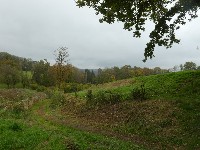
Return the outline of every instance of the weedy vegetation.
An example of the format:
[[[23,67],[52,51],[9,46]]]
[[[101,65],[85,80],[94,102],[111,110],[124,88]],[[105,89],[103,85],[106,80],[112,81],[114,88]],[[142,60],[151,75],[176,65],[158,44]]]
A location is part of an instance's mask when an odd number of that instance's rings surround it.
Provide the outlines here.
[[[76,150],[83,149],[140,149],[189,149],[194,150],[200,149],[200,71],[182,71],[184,72],[170,73],[159,75],[144,76],[98,85],[91,85],[84,90],[78,90],[74,93],[75,88],[62,90],[55,88],[42,88],[37,86],[31,85],[34,90],[20,89],[0,89],[0,149],[72,149]],[[71,89],[73,93],[68,93]]]

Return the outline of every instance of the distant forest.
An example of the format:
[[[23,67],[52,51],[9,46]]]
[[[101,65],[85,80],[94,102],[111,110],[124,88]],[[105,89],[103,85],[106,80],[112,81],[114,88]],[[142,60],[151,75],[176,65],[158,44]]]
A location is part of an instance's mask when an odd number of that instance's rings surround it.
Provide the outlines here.
[[[0,52],[0,82],[4,84],[9,88],[14,87],[19,83],[23,88],[30,87],[33,89],[37,89],[39,85],[39,87],[57,87],[63,89],[67,92],[71,92],[75,91],[80,90],[89,86],[92,84],[101,84],[118,80],[126,79],[141,76],[145,76],[157,74],[161,74],[179,70],[194,70],[199,69],[195,63],[191,62],[186,62],[184,65],[176,66],[172,69],[161,69],[160,67],[156,67],[152,69],[146,67],[142,68],[137,66],[131,67],[130,65],[126,65],[122,67],[115,66],[111,68],[101,69],[102,68],[96,69],[80,69],[67,62],[69,55],[66,48],[60,48],[55,51],[56,61],[55,65],[51,65],[46,59],[38,61],[34,61],[29,58],[24,58],[12,55],[6,52]]]

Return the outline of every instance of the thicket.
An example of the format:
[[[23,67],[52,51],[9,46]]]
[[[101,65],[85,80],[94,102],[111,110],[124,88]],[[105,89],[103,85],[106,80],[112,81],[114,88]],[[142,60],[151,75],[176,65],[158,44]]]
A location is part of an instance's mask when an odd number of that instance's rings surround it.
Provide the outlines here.
[[[51,101],[50,106],[52,108],[60,107],[64,105],[66,102],[66,98],[64,93],[62,92],[64,91],[59,91],[59,89],[57,88],[49,88],[44,91],[46,94],[48,99]]]
[[[131,96],[130,97],[134,100],[138,100],[142,101],[148,99],[148,94],[145,88],[145,85],[143,84],[141,84],[140,87],[137,87],[133,88],[132,92],[131,90]]]
[[[73,83],[64,83],[61,87],[61,88],[64,92],[65,93],[72,93],[80,91],[87,89],[91,87],[91,84],[87,84]]]
[[[107,90],[103,91],[104,90],[99,91],[95,94],[93,96],[92,90],[88,90],[86,97],[87,99],[87,104],[90,105],[98,105],[113,104],[120,102],[122,99],[121,95],[115,92],[109,91],[110,90],[106,91]]]
[[[113,104],[128,100],[141,101],[147,100],[148,98],[148,94],[143,83],[139,86],[134,88],[126,93],[120,92],[117,90],[101,90],[94,92],[92,90],[88,90],[86,94],[87,104],[89,105],[96,106],[109,104]]]
[[[91,70],[85,69],[86,70],[79,69],[70,64],[66,63],[64,59],[69,56],[66,48],[61,48],[55,51],[57,52],[56,59],[57,63],[52,66],[50,64],[47,60],[33,61],[30,59],[22,58],[11,55],[7,53],[0,53],[0,67],[2,71],[0,74],[0,82],[7,84],[8,87],[14,87],[19,82],[23,88],[29,88],[30,84],[36,84],[47,87],[56,86],[63,90],[67,93],[75,92],[80,90],[87,89],[87,86],[91,84],[100,84],[114,81],[124,79],[130,78],[134,76],[138,76],[155,74],[159,74],[168,72],[169,71],[157,67],[153,69],[147,68],[133,67],[126,65],[120,68],[116,67],[104,69],[95,69]],[[35,87],[40,91],[42,91],[42,89]],[[66,87],[61,87],[63,83]],[[64,51],[64,53],[58,53]],[[64,58],[61,60],[58,58]]]

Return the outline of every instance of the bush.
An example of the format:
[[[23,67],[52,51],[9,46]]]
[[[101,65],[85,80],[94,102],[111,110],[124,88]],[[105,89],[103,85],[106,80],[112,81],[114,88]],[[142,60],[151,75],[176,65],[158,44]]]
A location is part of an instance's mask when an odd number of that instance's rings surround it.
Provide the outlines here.
[[[36,90],[38,86],[37,84],[30,84],[30,87],[32,90]]]
[[[86,94],[87,101],[92,101],[93,97],[92,90],[88,90]]]
[[[140,101],[148,99],[147,98],[147,93],[144,87],[144,84],[143,84],[139,87],[141,88],[137,88],[137,87],[133,89],[131,93],[131,97],[135,100],[142,100]]]
[[[78,89],[78,84],[74,83],[69,84],[65,85],[63,89],[64,89],[64,93],[71,93],[76,92],[80,89]]]
[[[53,94],[53,90],[48,88],[44,91],[47,96],[48,99],[52,99],[51,98]]]
[[[61,88],[63,91],[64,89],[64,93],[71,93],[76,92],[87,89],[91,87],[91,84],[86,84],[72,83],[64,83]]]
[[[35,90],[39,92],[41,92],[45,91],[46,87],[41,85],[35,84],[30,84],[30,88],[33,90]]]
[[[80,90],[88,89],[93,85],[88,83],[86,84],[80,84],[82,85]]]
[[[36,92],[44,92],[46,88],[45,86],[38,86],[36,90],[38,91]]]
[[[92,94],[92,90],[88,90],[86,97],[87,97],[87,103],[93,105],[98,105],[113,104],[120,102],[122,100],[122,96],[119,93],[110,91],[102,91],[104,90],[99,91],[94,95]]]
[[[49,98],[52,100],[51,105],[52,108],[54,108],[58,106],[63,106],[65,103],[65,95],[59,91],[51,91],[53,92],[51,96],[50,94],[51,97]]]
[[[13,123],[13,124],[9,126],[9,129],[13,131],[21,131],[22,130],[21,126],[16,123]]]

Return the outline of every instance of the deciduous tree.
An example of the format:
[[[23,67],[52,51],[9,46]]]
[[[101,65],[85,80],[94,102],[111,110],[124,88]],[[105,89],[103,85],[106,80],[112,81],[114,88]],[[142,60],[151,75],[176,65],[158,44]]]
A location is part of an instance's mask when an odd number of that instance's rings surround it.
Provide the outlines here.
[[[156,45],[160,46],[164,46],[169,49],[174,43],[179,43],[180,40],[176,38],[175,31],[179,29],[181,25],[184,25],[189,19],[189,21],[197,17],[197,13],[199,9],[200,5],[200,0],[75,0],[79,7],[88,6],[93,8],[97,12],[95,13],[103,15],[99,22],[106,22],[110,24],[116,21],[121,21],[124,25],[125,30],[133,31],[133,37],[141,37],[141,32],[145,31],[145,26],[148,21],[152,21],[155,25],[154,30],[149,34],[150,40],[146,45],[144,54],[145,58],[144,61],[146,61],[148,57],[151,58],[154,56],[154,50]]]
[[[16,84],[20,81],[20,72],[17,68],[7,64],[3,65],[1,65],[0,70],[1,70],[0,77],[2,82],[6,84],[8,88],[12,87],[14,88]]]
[[[4,56],[0,58],[0,76],[1,82],[5,83],[6,85],[7,83],[8,88],[12,87],[16,87],[15,86],[20,80],[20,76],[21,66],[19,60],[14,57],[11,57],[13,56],[7,53],[2,53],[0,54],[5,54],[0,56]]]
[[[66,67],[65,66],[68,62],[69,61],[68,58],[69,57],[68,48],[64,47],[61,47],[56,50],[54,52],[56,63],[57,80],[57,82],[59,89],[61,85],[64,81],[65,83],[65,78],[64,76],[66,71]]]
[[[193,62],[186,62],[183,67],[184,67],[184,70],[196,70],[197,67],[195,63]]]
[[[33,68],[33,75],[32,79],[38,84],[40,85],[49,86],[51,83],[52,82],[49,76],[49,70],[50,66],[49,62],[46,61],[48,60],[40,60],[39,62],[35,63],[34,67]]]

